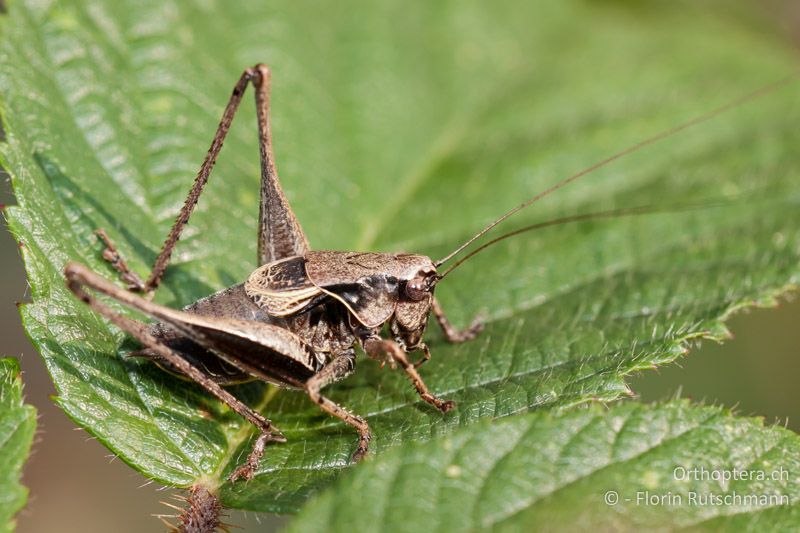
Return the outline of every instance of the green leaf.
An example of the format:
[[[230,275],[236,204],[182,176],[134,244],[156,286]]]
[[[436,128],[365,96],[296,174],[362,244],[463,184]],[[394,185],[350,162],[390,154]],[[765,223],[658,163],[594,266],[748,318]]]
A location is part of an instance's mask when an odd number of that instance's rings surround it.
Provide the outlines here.
[[[24,506],[27,499],[28,491],[20,482],[21,470],[29,455],[36,426],[36,412],[34,407],[24,404],[22,396],[22,383],[18,362],[10,358],[0,358],[0,532],[13,531],[15,523],[13,517]]]
[[[243,459],[253,435],[250,427],[196,388],[119,354],[124,336],[75,300],[64,288],[61,271],[67,260],[79,260],[112,279],[115,273],[101,260],[93,229],[105,227],[135,270],[148,270],[202,159],[234,82],[244,66],[264,61],[273,67],[273,129],[278,165],[288,195],[315,248],[414,251],[440,257],[498,214],[564,177],[621,149],[783,76],[794,69],[794,50],[765,31],[690,2],[673,4],[557,1],[535,3],[458,1],[408,4],[388,2],[332,2],[310,8],[299,3],[84,2],[12,3],[1,22],[0,93],[7,143],[1,146],[2,163],[11,173],[19,205],[8,211],[11,227],[22,243],[34,303],[23,307],[24,325],[45,359],[65,412],[143,474],[166,484],[220,486],[227,506],[290,512],[345,468],[356,441],[352,430],[324,415],[301,394],[250,383],[233,391],[274,419],[290,443],[270,447],[255,481],[229,486],[224,477]],[[424,440],[476,422],[533,409],[562,409],[591,400],[611,400],[629,393],[624,376],[677,358],[693,337],[725,335],[721,320],[737,307],[769,301],[800,278],[799,94],[792,85],[629,157],[556,193],[507,224],[508,229],[552,217],[617,207],[724,200],[726,206],[560,226],[512,239],[477,257],[444,281],[436,292],[458,326],[483,309],[491,321],[480,339],[460,346],[446,346],[433,325],[428,334],[434,357],[421,371],[431,390],[460,405],[444,417],[421,403],[403,376],[363,360],[356,375],[328,390],[330,398],[369,419],[375,452],[409,441]],[[251,103],[238,119],[156,300],[176,307],[243,279],[254,267],[259,161]]]
[[[495,423],[484,422],[426,443],[417,443],[395,449],[347,474],[302,509],[288,531],[537,531],[546,530],[569,531],[709,530],[718,531],[794,531],[800,519],[800,483],[793,474],[800,465],[800,436],[780,427],[764,427],[762,419],[738,418],[718,407],[698,407],[681,400],[649,406],[629,402],[606,411],[595,407],[556,417],[543,412],[516,416]]]

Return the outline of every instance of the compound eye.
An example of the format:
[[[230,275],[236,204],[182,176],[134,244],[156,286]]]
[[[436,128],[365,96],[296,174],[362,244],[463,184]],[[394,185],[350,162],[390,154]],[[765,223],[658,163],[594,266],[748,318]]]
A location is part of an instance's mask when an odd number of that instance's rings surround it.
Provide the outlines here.
[[[419,301],[424,299],[428,293],[427,286],[424,278],[415,278],[407,282],[405,289],[405,295],[410,299],[414,301]]]

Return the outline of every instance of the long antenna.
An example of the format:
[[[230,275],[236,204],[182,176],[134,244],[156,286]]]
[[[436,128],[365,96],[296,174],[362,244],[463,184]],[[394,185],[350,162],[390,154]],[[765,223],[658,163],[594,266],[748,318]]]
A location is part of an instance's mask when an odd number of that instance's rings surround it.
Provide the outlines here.
[[[497,237],[481,245],[457,261],[436,278],[440,280],[456,269],[460,265],[487,248],[499,242],[526,232],[562,224],[609,218],[615,218],[627,216],[637,216],[658,213],[672,213],[681,211],[699,209],[728,205],[732,202],[715,201],[705,203],[662,206],[656,206],[650,205],[606,210],[562,217],[528,225]]]
[[[796,72],[777,81],[764,86],[750,93],[735,99],[715,109],[705,113],[680,125],[670,128],[626,148],[564,179],[507,212],[489,224],[445,257],[433,264],[437,267],[448,261],[490,230],[516,213],[570,183],[640,149],[674,135],[684,130],[707,121],[729,110],[774,91],[794,80],[800,73]]]

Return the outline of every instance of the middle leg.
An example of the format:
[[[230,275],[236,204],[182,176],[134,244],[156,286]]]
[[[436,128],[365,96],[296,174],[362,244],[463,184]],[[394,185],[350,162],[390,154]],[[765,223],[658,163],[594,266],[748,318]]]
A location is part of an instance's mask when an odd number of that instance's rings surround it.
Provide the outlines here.
[[[355,367],[355,353],[352,349],[342,354],[338,355],[313,376],[306,381],[305,388],[311,400],[327,413],[340,419],[357,430],[359,434],[358,446],[352,457],[353,461],[358,461],[366,455],[371,436],[367,422],[361,418],[351,413],[326,397],[320,394],[320,390],[330,384],[345,378],[353,372]]]

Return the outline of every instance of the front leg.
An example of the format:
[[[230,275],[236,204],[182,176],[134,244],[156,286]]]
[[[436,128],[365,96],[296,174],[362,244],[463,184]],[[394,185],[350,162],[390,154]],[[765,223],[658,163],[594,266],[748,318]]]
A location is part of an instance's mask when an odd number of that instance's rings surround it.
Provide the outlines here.
[[[418,372],[414,364],[410,362],[406,353],[398,343],[375,336],[367,338],[362,344],[367,355],[372,358],[383,361],[387,355],[404,370],[422,399],[428,403],[434,406],[444,414],[455,406],[454,401],[444,401],[431,394]]]
[[[434,297],[432,303],[433,312],[437,322],[443,331],[445,335],[446,340],[451,343],[460,343],[474,339],[484,328],[484,323],[480,315],[475,318],[469,327],[463,330],[458,330],[450,323],[437,299]]]

